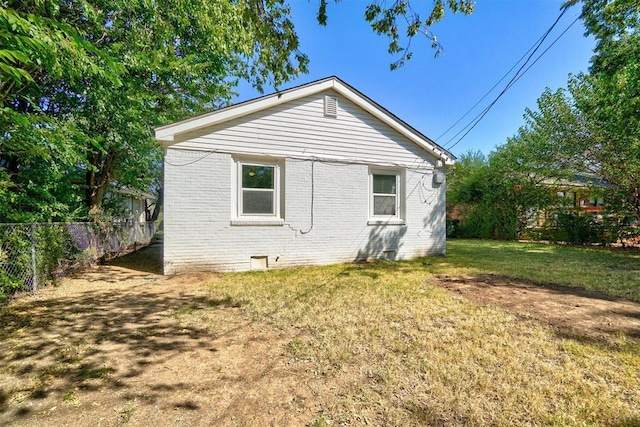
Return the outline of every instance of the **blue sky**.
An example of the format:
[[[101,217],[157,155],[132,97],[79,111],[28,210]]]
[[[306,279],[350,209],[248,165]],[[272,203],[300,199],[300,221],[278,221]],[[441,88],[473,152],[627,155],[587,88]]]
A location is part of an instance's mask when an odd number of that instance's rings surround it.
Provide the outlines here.
[[[551,26],[558,16],[563,0],[477,0],[474,13],[470,16],[449,14],[431,29],[444,47],[444,52],[436,59],[427,38],[416,37],[412,43],[413,58],[398,70],[390,71],[389,65],[396,57],[387,54],[387,38],[374,34],[364,19],[366,0],[343,0],[337,4],[330,2],[328,9],[329,20],[326,27],[319,26],[316,20],[317,0],[290,0],[292,15],[301,43],[301,50],[310,57],[310,72],[281,88],[283,89],[333,75],[338,76],[447,149],[461,137],[451,138],[493,100],[507,83],[515,70],[477,107],[450,132],[441,136],[499,81]],[[566,86],[568,75],[587,71],[595,41],[585,37],[582,22],[578,21],[515,85],[506,92],[478,125],[450,150],[457,156],[469,150],[480,150],[486,154],[515,134],[522,124],[525,108],[535,108],[536,101],[546,87],[556,88]],[[539,51],[539,54],[579,16],[580,4],[568,10]],[[238,87],[239,96],[233,102],[240,102],[260,95],[246,84]],[[432,4],[432,0],[413,0],[414,7],[422,8],[424,17]]]

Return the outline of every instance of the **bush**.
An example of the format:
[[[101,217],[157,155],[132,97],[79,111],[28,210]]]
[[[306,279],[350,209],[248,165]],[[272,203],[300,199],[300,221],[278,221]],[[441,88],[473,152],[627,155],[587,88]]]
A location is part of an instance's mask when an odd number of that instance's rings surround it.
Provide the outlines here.
[[[556,223],[556,231],[553,237],[555,241],[577,244],[591,244],[596,243],[603,244],[607,243],[605,239],[605,234],[603,225],[595,220],[594,216],[588,215],[580,215],[574,212],[568,213],[558,213]]]
[[[449,238],[455,238],[460,237],[459,232],[460,220],[447,217],[446,220],[446,237]]]
[[[463,219],[460,220],[456,229],[456,237],[505,240],[513,240],[518,237],[518,221],[515,208],[502,208],[499,206],[494,206],[490,207],[482,205],[466,206],[463,212]]]

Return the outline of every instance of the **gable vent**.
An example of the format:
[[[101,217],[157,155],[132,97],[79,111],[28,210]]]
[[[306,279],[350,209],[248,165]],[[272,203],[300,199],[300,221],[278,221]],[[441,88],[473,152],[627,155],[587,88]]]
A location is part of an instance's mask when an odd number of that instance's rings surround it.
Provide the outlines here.
[[[329,96],[325,96],[324,99],[324,115],[330,117],[337,117],[338,103],[338,102],[337,98]]]

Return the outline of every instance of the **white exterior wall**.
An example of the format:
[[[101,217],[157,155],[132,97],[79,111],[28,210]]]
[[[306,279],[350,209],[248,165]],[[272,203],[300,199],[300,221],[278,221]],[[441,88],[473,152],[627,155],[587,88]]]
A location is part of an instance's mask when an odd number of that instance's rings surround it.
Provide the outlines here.
[[[165,159],[164,264],[165,274],[186,270],[202,269],[224,271],[247,270],[251,268],[251,257],[267,256],[269,268],[306,264],[326,264],[369,258],[406,259],[429,254],[445,254],[445,183],[437,185],[433,181],[435,158],[349,102],[339,98],[338,118],[323,117],[323,94],[264,111],[190,135],[167,149]],[[235,160],[249,154],[282,159],[281,171],[284,225],[234,225]],[[404,171],[404,225],[369,225],[369,165],[383,165]],[[312,223],[312,175],[313,179],[313,228]]]
[[[433,167],[436,160],[422,149],[346,99],[332,92],[327,92],[304,98],[202,130],[181,135],[178,143],[171,146],[176,148],[280,157],[307,158],[319,157],[336,159],[361,161],[375,164],[392,163],[416,166],[422,165]],[[338,98],[338,117],[324,117],[324,94]]]

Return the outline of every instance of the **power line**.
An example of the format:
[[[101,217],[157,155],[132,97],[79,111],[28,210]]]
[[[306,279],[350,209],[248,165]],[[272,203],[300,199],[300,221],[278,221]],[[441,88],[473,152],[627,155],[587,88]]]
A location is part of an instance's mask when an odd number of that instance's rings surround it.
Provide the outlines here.
[[[489,111],[497,102],[502,95],[509,89],[536,63],[541,59],[544,55],[580,18],[579,16],[539,55],[523,72],[510,82],[496,98],[475,120],[469,129],[453,144],[448,147],[448,151],[449,150],[454,147],[468,135],[471,131],[486,115]],[[459,132],[456,136],[460,134]],[[451,140],[447,141],[450,142]]]
[[[541,40],[543,36],[541,36],[518,60],[483,96],[470,108],[453,124],[439,136],[435,140],[436,142],[445,135],[466,117],[472,111],[510,74]]]
[[[532,51],[527,58],[504,88],[490,104],[477,115],[464,127],[460,131],[447,141],[445,145],[450,143],[461,134],[464,133],[456,142],[446,148],[449,150],[454,147],[468,135],[471,131],[486,115],[497,102],[522,76],[528,72],[533,65],[539,61],[546,52],[579,20],[581,16],[579,16],[550,44],[530,65],[529,63],[538,50],[539,50],[543,43],[569,8],[565,7],[549,29],[539,38],[534,47],[530,48],[528,52]],[[485,96],[472,107],[473,110],[504,78],[504,75]],[[514,65],[508,73],[516,67]],[[458,124],[462,118],[455,123]],[[516,65],[523,59],[521,58]]]

